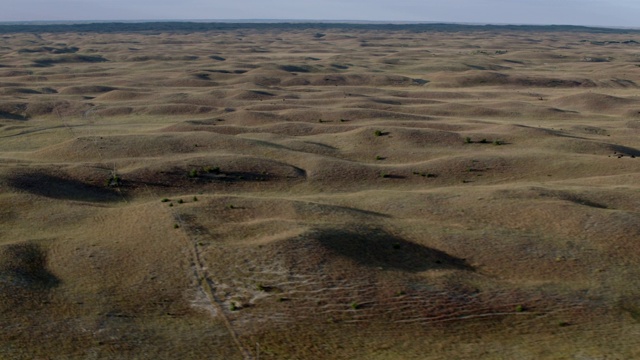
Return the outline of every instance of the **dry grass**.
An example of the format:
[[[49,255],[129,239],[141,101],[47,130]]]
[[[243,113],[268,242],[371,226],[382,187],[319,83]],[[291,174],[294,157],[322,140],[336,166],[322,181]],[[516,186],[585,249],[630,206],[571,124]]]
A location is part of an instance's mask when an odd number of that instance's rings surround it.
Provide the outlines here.
[[[635,43],[625,43],[629,35],[574,33],[419,33],[364,31],[347,34],[329,28],[320,39],[314,30],[260,32],[245,30],[187,34],[11,34],[3,37],[0,102],[0,357],[15,359],[156,358],[367,359],[639,358],[640,305],[639,186],[640,71]]]

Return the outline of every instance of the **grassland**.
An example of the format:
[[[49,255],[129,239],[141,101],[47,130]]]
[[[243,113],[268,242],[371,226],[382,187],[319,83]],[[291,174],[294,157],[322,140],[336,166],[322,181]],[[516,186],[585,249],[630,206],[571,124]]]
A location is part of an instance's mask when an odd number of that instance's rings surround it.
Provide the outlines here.
[[[241,26],[216,29],[121,31],[4,31],[0,44],[0,358],[5,359],[189,359],[640,359],[640,157],[640,45],[636,32],[581,29],[467,27],[446,31],[348,26],[272,26]]]

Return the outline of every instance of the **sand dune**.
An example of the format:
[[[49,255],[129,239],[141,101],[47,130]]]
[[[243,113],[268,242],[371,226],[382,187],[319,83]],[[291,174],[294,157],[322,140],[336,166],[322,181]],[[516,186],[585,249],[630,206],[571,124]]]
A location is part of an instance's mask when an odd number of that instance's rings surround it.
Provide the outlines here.
[[[302,26],[296,29],[246,28],[192,32],[11,33],[3,37],[0,58],[0,357],[15,358],[356,359],[639,358],[639,258],[640,104],[637,92],[640,74],[631,32],[533,32],[484,29],[438,32]]]

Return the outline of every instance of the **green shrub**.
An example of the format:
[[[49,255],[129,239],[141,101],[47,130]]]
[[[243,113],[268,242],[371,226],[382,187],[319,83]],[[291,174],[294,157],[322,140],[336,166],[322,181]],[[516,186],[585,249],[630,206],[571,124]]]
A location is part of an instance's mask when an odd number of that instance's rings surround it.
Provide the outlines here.
[[[122,183],[121,178],[115,173],[114,172],[111,176],[106,179],[106,185],[110,187],[117,187],[121,185]]]

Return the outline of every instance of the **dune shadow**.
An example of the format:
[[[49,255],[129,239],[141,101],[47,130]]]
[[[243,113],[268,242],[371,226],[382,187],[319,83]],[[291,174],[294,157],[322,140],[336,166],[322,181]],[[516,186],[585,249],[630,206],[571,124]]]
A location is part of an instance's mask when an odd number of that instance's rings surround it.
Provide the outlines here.
[[[47,259],[46,252],[42,250],[38,244],[32,243],[19,243],[17,244],[11,244],[0,247],[0,279],[4,279],[4,282],[18,287],[36,289],[49,289],[60,285],[60,280],[47,269]]]
[[[412,272],[418,272],[436,269],[454,269],[471,271],[475,270],[464,259],[458,258],[439,250],[421,245],[391,234],[381,229],[366,228],[361,230],[327,229],[316,230],[311,236],[325,248],[338,255],[352,259],[363,266],[389,268]]]
[[[613,145],[612,148],[615,152],[616,154],[636,157],[640,156],[640,150],[634,148],[621,145]]]
[[[21,120],[21,121],[29,119],[27,117],[22,115],[9,112],[3,111],[0,110],[0,119],[17,120]]]
[[[85,183],[78,180],[60,177],[38,172],[34,173],[20,174],[9,179],[9,184],[16,189],[36,195],[57,199],[81,201],[94,202],[112,202],[120,200],[122,198],[115,190],[90,184]]]

